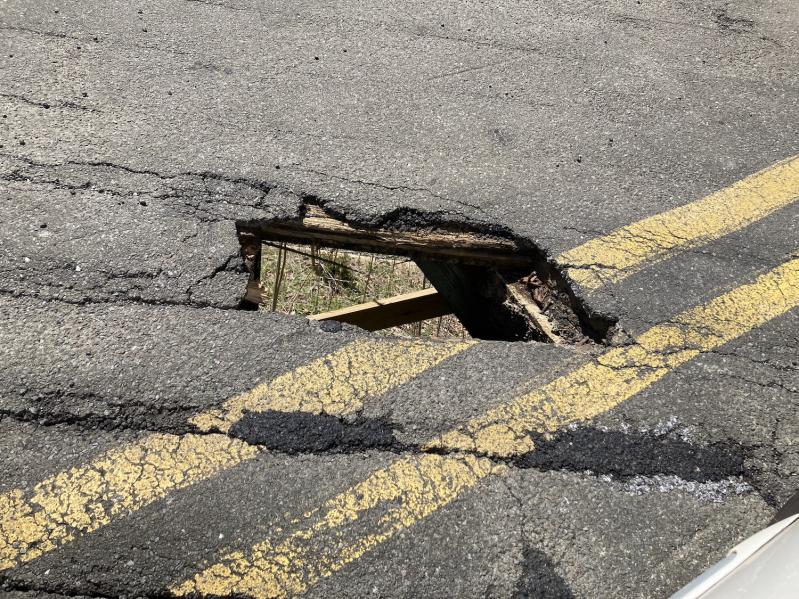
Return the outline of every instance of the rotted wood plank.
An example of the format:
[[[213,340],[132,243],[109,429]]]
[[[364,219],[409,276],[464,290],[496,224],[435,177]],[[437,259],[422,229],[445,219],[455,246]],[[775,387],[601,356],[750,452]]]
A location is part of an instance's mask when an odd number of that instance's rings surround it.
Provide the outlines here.
[[[332,217],[316,206],[308,206],[304,217],[300,220],[265,223],[249,223],[240,225],[239,234],[244,245],[255,245],[263,239],[301,244],[317,243],[322,246],[359,251],[424,258],[507,268],[530,266],[533,257],[525,255],[515,243],[511,240],[475,233],[439,230],[419,231],[403,231],[388,229],[370,229],[358,227]]]

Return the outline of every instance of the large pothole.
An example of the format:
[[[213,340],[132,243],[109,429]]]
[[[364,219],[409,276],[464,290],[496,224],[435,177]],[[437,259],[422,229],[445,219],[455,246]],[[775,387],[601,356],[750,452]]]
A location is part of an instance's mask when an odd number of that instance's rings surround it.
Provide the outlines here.
[[[307,203],[296,220],[239,222],[238,228],[243,254],[251,273],[246,302],[269,310],[299,313],[316,320],[348,322],[369,330],[402,330],[410,334],[434,336],[468,336],[479,339],[514,341],[540,341],[561,344],[608,343],[615,329],[615,319],[590,313],[569,287],[561,274],[538,249],[521,239],[504,236],[469,225],[420,224],[411,227],[367,227],[337,217],[316,204]],[[376,281],[385,279],[384,266],[391,265],[393,280],[379,286]],[[418,278],[418,288],[409,287],[409,279]],[[293,301],[284,301],[289,289]]]

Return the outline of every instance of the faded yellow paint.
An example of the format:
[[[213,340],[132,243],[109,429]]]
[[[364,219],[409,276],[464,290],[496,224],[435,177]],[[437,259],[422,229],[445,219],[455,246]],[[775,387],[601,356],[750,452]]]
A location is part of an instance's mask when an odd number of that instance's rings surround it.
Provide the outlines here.
[[[294,523],[306,522],[304,526],[277,542],[265,541],[254,546],[248,554],[233,552],[187,581],[169,590],[176,595],[196,594],[222,596],[237,594],[259,598],[272,598],[301,593],[320,579],[331,575],[387,539],[449,503],[484,477],[503,470],[505,466],[495,466],[491,461],[471,456],[440,456],[428,454],[416,457],[407,457],[371,474],[366,480],[328,501],[323,507],[308,514]],[[369,521],[365,534],[351,538],[346,528],[374,509],[380,514]],[[320,552],[319,545],[321,537],[326,540]]]
[[[668,373],[703,352],[709,351],[782,314],[799,305],[799,259],[794,259],[761,276],[753,283],[741,286],[702,305],[681,313],[668,323],[654,326],[637,338],[634,345],[611,349],[592,361],[532,392],[496,408],[432,442],[427,447],[474,451],[499,456],[508,456],[533,450],[528,432],[551,432],[568,424],[588,419],[607,411],[664,377]]]
[[[501,406],[428,444],[427,449],[463,450],[507,457],[535,449],[527,436],[532,432],[551,432],[564,425],[589,418],[613,408],[703,352],[709,351],[799,306],[799,259],[794,258],[750,283],[723,294],[705,304],[683,312],[667,324],[657,325],[638,337],[632,346],[611,349],[587,364],[537,390]],[[236,551],[170,590],[177,595],[195,594],[226,595],[235,593],[262,598],[299,594],[304,590],[447,504],[494,470],[488,461],[455,453],[445,456],[432,454],[403,458],[327,502],[325,508],[307,514],[290,524],[295,531],[287,535],[278,530],[275,540],[260,542],[246,552]]]
[[[192,435],[178,436],[154,434],[126,446],[106,452],[90,463],[60,473],[37,484],[30,494],[18,488],[0,496],[0,572],[34,558],[110,523],[113,518],[136,511],[176,490],[187,487],[257,455],[256,447],[222,435]],[[437,343],[412,340],[399,342],[387,339],[356,341],[328,355],[229,400],[221,410],[211,410],[192,419],[204,431],[215,429],[226,431],[246,410],[257,411],[270,410],[324,412],[338,416],[357,411],[367,396],[384,393],[473,344],[469,343]]]
[[[339,416],[355,412],[361,408],[366,397],[379,395],[410,380],[431,367],[471,346],[474,342],[446,343],[425,342],[413,340],[396,340],[367,339],[356,341],[338,350],[230,399],[218,410],[207,411],[192,418],[191,422],[203,431],[214,430],[225,432],[247,411],[258,412],[268,410],[291,412],[298,411]]]
[[[77,537],[106,525],[116,516],[140,509],[165,496],[167,492],[194,484],[256,455],[257,448],[222,435],[180,435],[151,434],[127,446],[107,452],[91,463],[59,473],[38,483],[29,494],[19,489],[0,495],[0,571],[40,556]]]
[[[699,200],[623,227],[607,235],[593,239],[558,256],[557,261],[567,268],[569,276],[585,289],[595,290],[606,284],[618,282],[649,265],[662,261],[680,251],[700,246],[733,232],[740,230],[799,199],[799,155],[778,163]]]

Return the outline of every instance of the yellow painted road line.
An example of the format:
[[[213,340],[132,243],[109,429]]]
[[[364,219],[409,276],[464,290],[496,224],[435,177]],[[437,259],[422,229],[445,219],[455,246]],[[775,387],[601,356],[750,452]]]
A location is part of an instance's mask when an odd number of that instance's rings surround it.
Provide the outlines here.
[[[141,509],[171,491],[183,488],[208,478],[215,473],[256,455],[258,448],[222,435],[178,435],[152,434],[127,446],[107,452],[95,461],[57,474],[38,483],[29,494],[19,489],[0,495],[0,571],[40,556],[78,537],[108,524],[117,516]]]
[[[795,258],[747,284],[719,296],[705,304],[683,312],[667,324],[656,325],[637,338],[634,345],[613,349],[536,391],[501,406],[430,443],[428,448],[476,451],[501,456],[508,456],[533,450],[528,433],[553,431],[566,424],[587,419],[613,408],[703,352],[710,351],[799,306],[799,258]],[[311,512],[292,524],[296,530],[286,536],[256,544],[247,552],[236,551],[170,590],[178,596],[195,593],[216,595],[241,594],[262,598],[284,596],[299,593],[453,500],[493,471],[485,458],[470,458],[456,454],[445,456],[427,454],[403,458],[327,502],[325,510]],[[455,467],[461,473],[465,460],[476,460],[460,478],[440,472]],[[363,527],[364,519],[377,519],[372,527]],[[420,504],[420,496],[431,503],[429,509]],[[395,472],[417,472],[412,475],[387,474]]]
[[[115,518],[136,511],[176,490],[183,489],[259,455],[257,448],[223,435],[176,435],[152,434],[123,447],[105,452],[88,464],[59,473],[39,483],[29,493],[20,488],[0,495],[0,571],[19,565],[110,523]],[[228,401],[222,410],[211,410],[192,419],[204,432],[215,428],[225,432],[247,410],[298,410],[342,415],[358,411],[367,397],[385,393],[472,345],[468,343],[441,343],[368,339],[359,340]]]
[[[621,228],[609,234],[589,241],[558,256],[556,260],[567,269],[569,276],[587,290],[595,290],[606,284],[616,283],[650,265],[664,260],[681,251],[700,246],[743,228],[759,220],[799,199],[799,155],[771,166],[707,197]]]
[[[359,411],[366,397],[379,395],[412,379],[433,366],[471,346],[474,342],[439,343],[410,340],[398,341],[394,340],[367,339],[356,341],[330,354],[254,388],[227,401],[221,409],[208,411],[192,418],[191,422],[203,431],[214,430],[225,432],[247,411],[258,412],[268,410],[289,412],[298,411],[339,416]]]
[[[505,466],[496,466],[488,459],[469,456],[441,456],[428,454],[399,460],[386,468],[377,471],[351,489],[327,502],[323,508],[305,515],[302,519],[310,524],[275,542],[267,541],[255,545],[247,556],[237,551],[170,591],[176,595],[197,594],[221,596],[236,594],[261,598],[298,594],[321,579],[332,574],[400,531],[446,505],[487,475],[504,470]],[[380,514],[363,525],[364,534],[352,536],[348,527],[375,509]],[[325,540],[321,552],[319,548],[320,538]]]

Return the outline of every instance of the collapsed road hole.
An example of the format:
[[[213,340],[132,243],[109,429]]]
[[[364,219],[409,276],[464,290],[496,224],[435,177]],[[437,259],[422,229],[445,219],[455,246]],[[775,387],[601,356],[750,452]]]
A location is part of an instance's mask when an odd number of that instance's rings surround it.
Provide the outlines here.
[[[306,315],[313,320],[350,323],[365,329],[416,336],[455,337],[510,341],[540,341],[562,344],[607,343],[615,329],[615,320],[591,313],[574,295],[560,274],[534,246],[512,236],[461,224],[421,223],[396,225],[364,226],[337,217],[318,206],[307,202],[298,218],[289,220],[238,222],[238,231],[244,258],[251,273],[244,304],[266,310]]]

